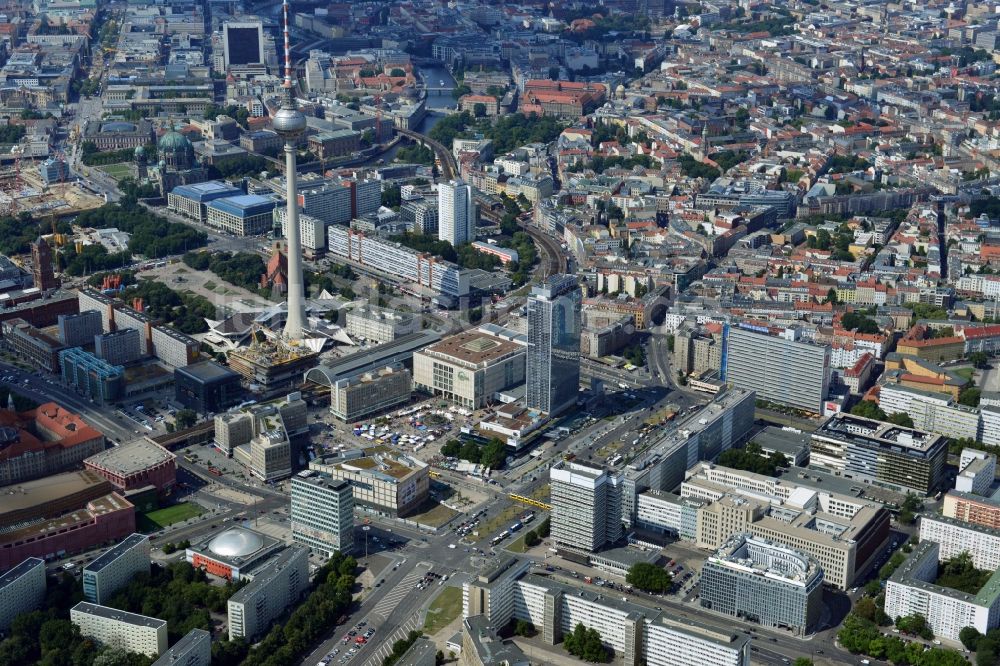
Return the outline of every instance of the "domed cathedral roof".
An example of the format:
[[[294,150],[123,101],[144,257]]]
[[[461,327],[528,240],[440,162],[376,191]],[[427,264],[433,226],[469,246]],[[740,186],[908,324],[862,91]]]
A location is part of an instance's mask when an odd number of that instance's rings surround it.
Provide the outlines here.
[[[162,136],[158,144],[158,150],[166,152],[171,152],[182,151],[192,147],[191,142],[182,134],[172,129]]]

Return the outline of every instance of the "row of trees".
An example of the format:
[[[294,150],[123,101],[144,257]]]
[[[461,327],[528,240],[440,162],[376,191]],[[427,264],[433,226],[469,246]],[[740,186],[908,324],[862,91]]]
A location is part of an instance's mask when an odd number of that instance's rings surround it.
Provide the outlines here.
[[[655,593],[666,593],[670,588],[673,581],[672,576],[664,569],[650,563],[640,562],[633,565],[629,570],[626,577],[626,582],[638,589]]]
[[[530,143],[549,143],[559,136],[564,127],[563,120],[550,116],[525,115],[517,113],[499,118],[495,122],[484,118],[477,119],[467,111],[440,119],[430,131],[429,137],[447,146],[451,146],[454,138],[464,136],[471,136],[472,130],[491,140],[495,154],[502,154]]]
[[[566,650],[572,655],[589,662],[602,663],[609,661],[611,655],[609,651],[604,645],[600,633],[595,629],[587,629],[582,622],[577,624],[572,633],[567,633],[563,639],[563,644]]]
[[[121,294],[126,303],[137,297],[143,299],[145,310],[152,317],[161,319],[183,333],[189,334],[200,333],[207,330],[206,318],[215,318],[216,314],[215,306],[203,297],[193,294],[181,294],[162,283],[151,280],[143,280],[138,283],[125,289]]]
[[[549,535],[550,523],[550,519],[546,517],[536,528],[525,533],[524,540],[527,547],[533,547],[539,544],[543,539]]]
[[[906,427],[914,427],[914,423],[911,417],[907,414],[903,412],[898,412],[889,414],[882,410],[878,404],[873,401],[867,400],[862,400],[851,408],[850,413],[861,417],[890,422],[894,424]]]
[[[398,640],[393,643],[392,650],[383,661],[383,666],[393,666],[422,635],[420,631],[415,630],[411,630],[406,637]]]
[[[474,463],[481,464],[492,469],[497,469],[503,466],[507,458],[506,446],[501,440],[494,438],[482,446],[470,440],[464,443],[454,439],[448,441],[441,449],[442,455],[458,458]]]
[[[337,552],[313,576],[314,588],[305,601],[298,605],[285,622],[277,621],[263,640],[254,647],[242,662],[242,666],[288,666],[301,662],[302,658],[318,639],[325,635],[351,604],[357,564],[355,559]],[[213,664],[220,666],[235,666],[236,661],[223,662],[213,650]]]

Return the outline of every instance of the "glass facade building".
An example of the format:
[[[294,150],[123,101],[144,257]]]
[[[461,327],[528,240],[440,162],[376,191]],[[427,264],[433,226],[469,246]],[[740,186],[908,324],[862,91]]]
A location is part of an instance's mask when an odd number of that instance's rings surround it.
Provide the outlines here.
[[[558,274],[549,277],[542,286],[534,287],[527,301],[528,341],[526,372],[526,408],[554,415],[559,414],[576,403],[579,389],[582,292],[574,275]]]

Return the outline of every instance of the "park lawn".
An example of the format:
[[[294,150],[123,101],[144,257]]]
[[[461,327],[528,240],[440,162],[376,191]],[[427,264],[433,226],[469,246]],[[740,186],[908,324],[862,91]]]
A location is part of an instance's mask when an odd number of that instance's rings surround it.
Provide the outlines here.
[[[954,371],[953,372],[968,381],[972,381],[975,373],[975,369],[971,367],[964,367],[951,370]]]
[[[462,589],[457,587],[448,586],[433,600],[427,612],[425,620],[424,631],[428,636],[432,636],[450,624],[462,611],[463,600]]]
[[[164,508],[137,515],[137,527],[144,532],[149,532],[201,515],[205,510],[199,505],[192,502],[183,502]]]
[[[127,163],[117,163],[102,166],[98,168],[117,180],[120,180],[131,175],[130,165]]]
[[[527,551],[527,547],[525,543],[525,537],[528,532],[524,532],[515,540],[508,545],[506,549],[512,552],[519,553],[523,553]]]

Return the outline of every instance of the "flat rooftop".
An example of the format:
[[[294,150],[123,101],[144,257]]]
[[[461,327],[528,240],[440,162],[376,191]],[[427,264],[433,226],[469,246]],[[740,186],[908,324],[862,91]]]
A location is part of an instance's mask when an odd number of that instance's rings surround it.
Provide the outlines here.
[[[518,342],[485,332],[479,329],[475,329],[454,335],[428,347],[424,352],[430,355],[476,367],[486,367],[496,362],[516,354],[526,352],[526,347]]]
[[[127,476],[138,473],[176,458],[174,454],[159,445],[144,439],[138,439],[106,450],[86,459],[84,463],[122,476]]]
[[[2,516],[7,513],[14,513],[92,489],[97,494],[114,490],[111,484],[96,472],[85,470],[53,475],[36,480],[4,487],[0,491],[0,525],[4,524]]]
[[[241,376],[234,371],[213,361],[207,361],[198,363],[175,369],[175,373],[183,374],[197,379],[203,382],[208,382],[215,381],[232,377],[238,378]]]
[[[157,618],[140,615],[84,601],[81,601],[71,609],[71,612],[77,612],[117,621],[143,627],[154,628],[158,628],[167,624],[167,622]]]
[[[97,572],[113,562],[123,554],[132,548],[144,542],[148,542],[148,536],[136,533],[134,533],[118,544],[113,547],[91,562],[83,569],[86,571]]]
[[[836,413],[825,421],[814,433],[813,437],[823,437],[881,448],[895,448],[914,453],[930,454],[934,449],[945,446],[945,437],[926,431],[900,426],[890,423],[861,417],[845,413]]]
[[[5,572],[0,578],[0,591],[37,567],[41,567],[44,575],[44,560],[34,557],[26,559],[11,569]]]

